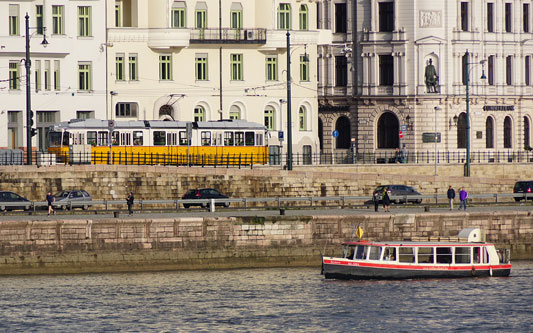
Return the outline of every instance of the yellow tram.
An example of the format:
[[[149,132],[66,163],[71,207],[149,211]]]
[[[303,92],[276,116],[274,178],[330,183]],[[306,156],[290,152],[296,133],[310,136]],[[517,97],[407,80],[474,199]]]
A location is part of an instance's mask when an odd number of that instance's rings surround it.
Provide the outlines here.
[[[244,120],[227,120],[200,122],[166,121],[159,120],[137,121],[112,121],[92,119],[59,122],[50,129],[48,153],[56,154],[57,163],[125,164],[204,165],[221,165],[236,164],[243,165],[268,163],[267,139],[265,126]]]

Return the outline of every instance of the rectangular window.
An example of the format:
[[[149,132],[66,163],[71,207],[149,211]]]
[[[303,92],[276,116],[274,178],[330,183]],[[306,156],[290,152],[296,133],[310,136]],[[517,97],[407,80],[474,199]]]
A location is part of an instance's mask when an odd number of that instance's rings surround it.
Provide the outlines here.
[[[266,80],[269,81],[277,81],[278,79],[278,68],[277,57],[267,57],[266,60]]]
[[[309,75],[309,57],[306,55],[301,55],[300,58],[300,81],[308,81],[310,80]]]
[[[512,56],[507,56],[506,59],[506,84],[508,85],[512,85]]]
[[[207,26],[207,10],[203,9],[200,9],[195,11],[195,28],[198,29],[205,29]]]
[[[204,146],[210,146],[211,144],[211,132],[207,131],[202,131],[201,134],[201,145]]]
[[[166,145],[166,135],[165,131],[154,131],[153,134],[153,142],[154,146],[162,146]]]
[[[528,3],[524,3],[523,6],[523,32],[529,32],[530,28],[529,29],[530,24],[529,13],[530,9],[529,9],[530,7]]]
[[[301,106],[299,110],[299,129],[300,131],[304,131],[307,130],[307,115],[306,108],[303,106]]]
[[[461,30],[464,31],[469,31],[469,3],[467,2],[461,2]]]
[[[99,131],[98,134],[98,145],[101,146],[107,146],[108,144],[108,140],[109,132],[107,131]]]
[[[43,33],[43,5],[36,5],[36,28],[37,34],[42,35]]]
[[[37,92],[41,90],[41,62],[40,60],[36,60],[35,63],[35,91]]]
[[[17,4],[10,4],[9,7],[9,35],[14,36],[18,36],[20,33],[20,29],[19,24],[20,26],[19,11],[19,5]]]
[[[245,145],[248,146],[254,146],[254,132],[246,132],[245,135]]]
[[[258,146],[262,146],[263,144],[263,134],[257,133],[256,136],[256,145]]]
[[[175,28],[185,28],[186,26],[186,10],[185,3],[181,1],[177,2],[175,1],[173,5],[172,12],[172,27]]]
[[[531,66],[531,56],[526,56],[525,59],[525,69],[524,67],[525,75],[525,85],[528,86],[532,83],[530,82]]]
[[[167,145],[172,146],[176,146],[177,144],[177,133],[167,133]]]
[[[230,13],[230,28],[233,29],[242,29],[242,11],[240,10],[232,10]]]
[[[120,1],[116,1],[115,4],[115,27],[122,27],[122,12],[121,14],[122,8],[122,2]]]
[[[379,74],[380,80],[379,85],[382,86],[392,86],[394,82],[394,75],[393,56],[391,55],[380,55],[379,58],[379,68],[380,72]]]
[[[54,90],[58,91],[61,90],[60,81],[60,61],[58,60],[54,60],[54,74],[53,78],[54,82]]]
[[[83,37],[87,37],[91,36],[92,32],[91,31],[91,7],[89,6],[79,6],[78,9],[78,36]]]
[[[78,66],[78,90],[83,91],[88,91],[92,90],[92,86],[91,82],[92,78],[91,69],[91,64],[87,63],[79,63]]]
[[[224,132],[224,146],[233,146],[234,144],[234,133],[232,132]]]
[[[490,55],[488,58],[488,84],[490,85],[494,85],[494,55]]]
[[[512,4],[510,3],[505,3],[505,31],[508,32],[512,32]]]
[[[291,28],[291,8],[290,4],[286,3],[281,3],[279,4],[278,13],[278,29],[283,30],[290,30]]]
[[[197,54],[195,60],[195,79],[198,81],[204,81],[208,80],[208,74],[207,69],[208,71],[207,64],[207,54]]]
[[[409,247],[400,247],[399,250],[399,262],[408,263],[413,263],[415,262],[414,249],[415,248]]]
[[[116,80],[119,81],[124,81],[125,79],[125,67],[124,56],[123,54],[119,54],[117,55],[116,56],[116,74],[115,72]]]
[[[458,264],[470,264],[471,262],[471,248],[469,247],[456,247],[455,250],[455,263]]]
[[[87,144],[94,146],[96,146],[97,142],[97,132],[95,131],[91,131],[87,132]]]
[[[179,134],[179,145],[184,146],[190,145],[190,140],[191,139],[187,140],[187,135],[186,131],[180,131]]]
[[[235,146],[244,146],[244,132],[235,132]]]
[[[343,55],[341,56],[335,56],[335,83],[337,87],[346,87],[347,85],[347,58]]]
[[[130,54],[129,57],[129,80],[132,81],[137,81],[138,79],[138,66],[137,55],[135,54]]]
[[[131,144],[131,133],[120,133],[120,145],[126,146],[130,146]]]
[[[144,145],[143,144],[143,132],[141,131],[134,131],[133,134],[133,145],[140,146]]]
[[[274,130],[274,110],[270,109],[268,109],[264,111],[264,124],[266,128],[266,129],[271,131]]]
[[[241,54],[231,54],[230,57],[231,79],[231,80],[238,81],[242,81],[243,79],[243,55]]]
[[[9,64],[9,89],[12,90],[19,90],[20,88],[19,66],[19,62],[17,61],[10,61]]]
[[[308,9],[307,5],[302,5],[300,6],[299,17],[299,29],[302,30],[307,30],[309,29],[308,18]]]
[[[494,32],[494,3],[487,3],[487,31],[490,32]]]
[[[437,247],[436,250],[436,262],[439,264],[451,264],[452,262],[452,249],[449,247]]]
[[[383,256],[382,260],[387,261],[396,261],[396,248],[394,247],[385,247],[383,252]]]
[[[47,90],[51,90],[51,64],[49,60],[45,60],[44,77],[44,89]]]
[[[76,111],[76,115],[77,119],[81,119],[83,120],[90,119],[94,119],[94,111]]]
[[[370,246],[368,257],[368,260],[380,260],[381,254],[381,249],[383,249],[379,246]]]
[[[159,76],[160,80],[172,80],[172,57],[169,55],[160,55],[159,58]]]
[[[124,117],[137,117],[137,109],[138,107],[137,103],[117,103],[115,107],[115,114],[117,118]]]
[[[392,32],[394,28],[394,2],[380,2],[379,5],[379,31],[382,32]]]
[[[469,63],[469,55],[468,57],[465,53],[462,57],[462,84],[465,85],[467,84],[467,67]]]
[[[434,262],[434,258],[433,247],[418,247],[418,263],[429,263],[433,264]]]
[[[61,6],[56,5],[52,6],[52,34],[60,34],[60,35],[64,34],[64,6]]]
[[[335,6],[335,33],[346,33],[347,31],[347,7],[345,3],[336,3]]]

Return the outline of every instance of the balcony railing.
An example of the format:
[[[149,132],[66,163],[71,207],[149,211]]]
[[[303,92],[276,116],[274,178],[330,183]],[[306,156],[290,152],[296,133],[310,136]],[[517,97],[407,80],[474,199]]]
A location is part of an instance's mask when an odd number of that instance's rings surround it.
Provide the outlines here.
[[[262,44],[266,43],[266,29],[237,29],[225,28],[221,29],[215,28],[207,28],[205,29],[191,29],[190,42],[193,43],[212,43],[217,44],[221,43],[228,44]]]

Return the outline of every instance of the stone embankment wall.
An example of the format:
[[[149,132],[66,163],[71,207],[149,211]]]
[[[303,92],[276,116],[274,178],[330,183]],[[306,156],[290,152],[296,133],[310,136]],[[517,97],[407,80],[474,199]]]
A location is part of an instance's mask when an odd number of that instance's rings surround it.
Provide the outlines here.
[[[533,179],[533,168],[531,164],[518,164],[472,165],[472,177],[462,177],[463,165],[449,165],[439,166],[438,176],[434,176],[434,165],[424,165],[395,164],[386,165],[325,166],[298,167],[289,172],[273,167],[253,167],[255,169],[145,166],[111,166],[103,165],[34,167],[36,166],[0,166],[0,190],[10,190],[20,194],[31,200],[43,200],[47,191],[55,192],[64,189],[82,188],[86,190],[96,199],[125,199],[127,191],[133,191],[136,195],[136,199],[179,199],[189,188],[214,187],[232,197],[321,196],[369,196],[378,184],[403,184],[415,186],[422,194],[444,194],[450,184],[457,188],[464,185],[470,193],[511,193],[516,179]]]
[[[359,225],[365,230],[364,240],[402,240],[413,237],[454,237],[464,227],[479,227],[486,231],[487,240],[500,246],[511,247],[512,259],[533,259],[533,216],[529,213],[499,213],[433,214],[429,213],[406,215],[379,214],[344,217],[335,216],[260,218],[209,218],[76,220],[52,221],[0,221],[0,271],[1,275],[163,270],[208,269],[251,267],[269,267],[320,266],[321,253],[338,254],[340,250],[338,244],[352,237],[354,228]]]

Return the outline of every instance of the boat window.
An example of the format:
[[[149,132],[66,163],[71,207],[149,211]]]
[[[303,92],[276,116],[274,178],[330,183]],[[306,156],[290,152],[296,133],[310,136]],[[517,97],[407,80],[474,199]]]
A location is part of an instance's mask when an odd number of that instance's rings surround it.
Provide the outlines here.
[[[415,263],[414,248],[410,247],[400,247],[399,250],[399,260],[400,262],[409,263]]]
[[[346,245],[343,250],[343,254],[342,256],[343,258],[352,259],[354,258],[355,248],[355,246],[351,245]]]
[[[471,256],[470,251],[471,247],[456,247],[455,250],[455,263],[458,264],[470,264],[471,260],[470,259]]]
[[[164,146],[166,143],[166,133],[163,131],[154,131],[153,134],[153,142],[154,146]]]
[[[366,254],[367,246],[362,245],[358,245],[356,249],[356,254],[355,259],[363,259],[363,261],[366,257]]]
[[[381,247],[377,246],[370,246],[370,249],[368,259],[371,260],[380,260],[381,254]]]
[[[436,260],[437,258],[437,263],[442,264],[451,264],[452,262],[452,255],[451,248],[449,247],[437,247],[436,250],[437,255]]]
[[[396,261],[396,248],[394,247],[385,247],[383,256],[383,260],[386,261]]]
[[[418,263],[434,263],[434,248],[432,247],[419,247],[418,250]]]
[[[473,250],[473,263],[488,263],[489,261],[489,257],[485,247],[474,247]]]

